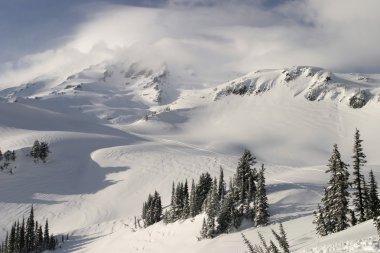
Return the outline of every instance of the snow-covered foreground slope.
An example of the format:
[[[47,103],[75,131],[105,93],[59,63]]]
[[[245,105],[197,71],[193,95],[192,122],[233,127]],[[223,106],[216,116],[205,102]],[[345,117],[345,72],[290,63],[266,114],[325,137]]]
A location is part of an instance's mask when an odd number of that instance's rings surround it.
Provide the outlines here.
[[[202,217],[166,225],[159,223],[145,229],[134,229],[134,216],[140,215],[142,205],[149,193],[158,190],[163,198],[163,206],[169,205],[172,181],[197,179],[201,173],[207,171],[213,176],[218,176],[220,166],[223,166],[227,179],[234,173],[239,156],[244,148],[249,148],[267,168],[267,183],[273,223],[284,222],[293,251],[302,252],[317,247],[317,253],[327,249],[341,250],[348,239],[352,245],[363,245],[357,241],[377,235],[370,221],[327,238],[317,238],[312,221],[312,213],[320,199],[328,175],[324,173],[333,143],[338,143],[345,162],[350,162],[354,130],[360,129],[368,162],[365,173],[374,168],[375,175],[380,179],[380,165],[378,128],[380,124],[379,81],[378,75],[369,75],[366,80],[363,75],[329,74],[331,79],[323,84],[328,72],[314,68],[300,68],[257,72],[228,83],[209,88],[191,88],[179,82],[164,65],[147,69],[137,65],[104,65],[100,64],[75,74],[62,83],[48,79],[0,91],[3,100],[0,104],[0,150],[15,149],[18,157],[13,175],[0,172],[0,238],[4,237],[12,222],[26,214],[32,203],[38,219],[48,218],[54,233],[69,233],[72,239],[62,247],[61,252],[245,252],[244,246],[239,232],[244,232],[249,239],[257,242],[257,230],[269,236],[271,227],[258,229],[243,226],[240,231],[210,240],[196,241],[201,225]],[[52,152],[46,164],[34,164],[28,154],[34,139],[49,141]],[[359,88],[366,91],[365,104],[361,109],[351,109],[349,101]],[[237,95],[225,88],[240,83],[248,85],[245,93]],[[307,93],[318,88],[319,92],[316,100],[308,99]],[[366,248],[351,246],[360,252]]]

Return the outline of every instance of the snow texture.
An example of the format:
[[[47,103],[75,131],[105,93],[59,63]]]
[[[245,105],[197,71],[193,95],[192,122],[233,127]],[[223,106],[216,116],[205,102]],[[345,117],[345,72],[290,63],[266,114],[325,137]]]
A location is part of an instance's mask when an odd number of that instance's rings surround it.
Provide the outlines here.
[[[364,140],[363,146],[368,162],[364,170],[365,176],[372,168],[376,177],[380,179],[380,165],[378,129],[380,122],[379,111],[380,75],[339,74],[313,67],[297,67],[281,70],[260,70],[224,84],[195,89],[189,88],[164,64],[148,68],[139,63],[116,62],[94,65],[64,78],[44,77],[0,91],[0,150],[16,150],[17,158],[13,175],[0,172],[0,237],[4,238],[13,221],[27,214],[31,204],[35,207],[36,220],[48,218],[51,228],[56,234],[69,234],[71,238],[58,252],[246,252],[240,233],[244,233],[249,240],[257,242],[257,230],[267,237],[271,236],[270,228],[277,228],[276,222],[283,222],[293,252],[379,252],[375,228],[370,221],[322,239],[316,235],[312,214],[319,202],[329,176],[324,173],[333,143],[338,143],[344,162],[351,162],[354,130],[358,127]],[[164,208],[170,203],[172,181],[196,179],[202,173],[207,171],[213,176],[219,176],[219,167],[223,166],[226,180],[233,175],[244,147],[250,149],[260,163],[266,163],[266,179],[271,217],[271,226],[257,229],[245,225],[235,233],[221,235],[211,240],[197,241],[203,215],[166,225],[160,222],[145,229],[134,227],[134,216],[141,216],[141,208],[148,195],[156,190],[161,194]],[[45,163],[35,163],[28,155],[35,139],[48,142],[52,152]],[[356,97],[355,103],[350,103],[351,97]]]

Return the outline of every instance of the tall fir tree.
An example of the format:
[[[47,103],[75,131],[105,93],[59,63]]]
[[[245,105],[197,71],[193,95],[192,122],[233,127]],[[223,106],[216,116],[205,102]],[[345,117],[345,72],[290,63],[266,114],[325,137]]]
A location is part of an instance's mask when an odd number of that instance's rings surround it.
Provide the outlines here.
[[[249,197],[248,195],[250,190],[249,189],[250,186],[249,181],[251,173],[251,166],[253,166],[256,162],[256,158],[252,155],[250,151],[246,149],[243,153],[242,157],[239,160],[237,170],[235,176],[235,181],[236,197],[239,202],[240,212],[243,214],[247,214],[249,210]]]
[[[314,212],[315,219],[314,219],[313,223],[316,224],[316,228],[317,234],[322,235],[320,236],[325,236],[329,233],[328,232],[325,222],[325,216],[323,210],[319,204],[318,206],[318,210]]]
[[[212,179],[209,173],[207,171],[206,173],[202,173],[199,179],[199,182],[196,186],[196,188],[195,193],[196,191],[195,206],[196,214],[199,214],[202,210],[203,204],[212,185]]]
[[[195,217],[196,215],[196,200],[195,183],[193,178],[192,181],[190,192],[189,208],[190,212],[190,217]]]
[[[224,174],[222,166],[220,166],[220,172],[219,179],[218,183],[219,181],[218,190],[218,200],[221,201],[224,197],[226,193],[226,184],[224,180]]]
[[[8,252],[12,253],[16,251],[16,224],[15,222],[12,226],[11,231],[9,235],[8,246]]]
[[[349,203],[349,194],[348,190],[349,184],[348,180],[349,176],[347,165],[341,160],[341,156],[337,144],[334,144],[332,154],[329,160],[328,168],[325,172],[331,174],[327,187],[325,189],[324,195],[322,198],[322,205],[317,215],[323,216],[324,225],[326,234],[328,234],[341,231],[345,229],[349,226],[349,217],[348,219],[349,211],[348,205]],[[325,235],[324,231],[318,228],[318,226],[322,226],[320,222],[316,222],[317,226],[317,231],[322,231],[318,233],[321,235]],[[321,218],[317,216],[319,220]]]
[[[216,177],[213,182],[213,185],[207,197],[207,206],[206,210],[207,218],[207,238],[213,238],[216,232],[215,225],[215,220],[217,213],[219,209],[218,202],[218,189]]]
[[[184,205],[182,213],[182,217],[183,219],[187,219],[190,215],[190,207],[189,192],[188,183],[186,179],[184,187],[184,196],[183,205]]]
[[[220,210],[217,216],[217,218],[218,228],[217,226],[218,231],[222,233],[231,231],[233,229],[234,225],[234,221],[235,217],[233,217],[234,213],[236,213],[234,205],[234,201],[233,197],[231,193],[227,193],[224,199],[223,200]]]
[[[172,187],[171,199],[170,206],[170,210],[169,212],[170,218],[168,218],[168,221],[171,222],[175,221],[176,219],[175,220],[176,206],[176,190],[174,181],[173,180]]]
[[[26,233],[25,228],[25,222],[23,217],[22,222],[20,227],[19,242],[19,252],[24,252],[25,250],[25,237]]]
[[[358,222],[362,222],[366,220],[366,208],[365,189],[365,185],[364,176],[362,173],[362,167],[366,164],[366,159],[365,161],[366,156],[363,151],[362,144],[363,140],[360,137],[360,133],[358,129],[356,129],[354,140],[353,157],[352,155],[353,161],[353,179],[352,183],[353,191],[353,201],[354,209],[358,216]]]
[[[203,238],[207,238],[207,230],[208,232],[207,225],[205,217],[203,220],[202,227],[200,234],[200,237]]]
[[[160,194],[156,191],[155,191],[153,199],[152,207],[153,222],[155,223],[160,221],[161,220],[162,212],[162,207],[161,198]]]
[[[49,242],[49,230],[48,219],[46,219],[44,230],[44,235],[43,237],[44,241],[43,242],[44,248],[45,250],[48,246]]]
[[[265,175],[264,176],[265,169],[263,163],[262,166],[258,174],[257,189],[255,201],[255,222],[256,226],[264,226],[268,225],[269,221],[269,213],[268,208],[269,210],[268,200],[266,192]]]
[[[33,251],[34,249],[35,236],[35,232],[34,225],[35,227],[34,216],[34,210],[33,205],[30,210],[30,212],[29,216],[27,220],[26,227],[26,250],[29,251]]]
[[[371,170],[369,174],[369,180],[368,199],[368,209],[369,217],[367,218],[372,219],[378,217],[380,214],[380,201],[378,195],[377,184],[373,171]]]
[[[147,202],[144,203],[143,208],[143,215],[145,223],[148,226],[160,221],[161,219],[162,213],[162,209],[161,198],[158,192],[156,190],[153,195],[149,194]],[[167,219],[167,218],[168,217],[164,218]]]

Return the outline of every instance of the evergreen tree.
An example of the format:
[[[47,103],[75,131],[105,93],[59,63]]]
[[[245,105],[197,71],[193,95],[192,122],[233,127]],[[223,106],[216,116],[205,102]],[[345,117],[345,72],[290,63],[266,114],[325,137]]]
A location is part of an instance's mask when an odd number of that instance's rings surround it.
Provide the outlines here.
[[[19,249],[20,233],[20,226],[19,219],[16,224],[15,237],[15,242],[16,240],[15,247],[15,251],[17,252],[21,251]]]
[[[358,222],[356,216],[355,217],[355,212],[352,210],[349,211],[350,215],[350,220],[351,226],[355,226],[357,223]]]
[[[243,233],[241,233],[241,235],[243,239],[244,243],[247,247],[249,251],[249,253],[255,253],[257,252],[251,242],[247,239]]]
[[[31,252],[38,253],[43,251],[46,249],[55,249],[54,245],[48,237],[49,244],[48,248],[44,246],[44,239],[42,226],[36,221],[34,221],[34,211],[32,205],[29,215],[25,226],[25,221],[24,217],[20,225],[20,221],[14,222],[9,232],[7,232],[6,240],[2,243],[0,249],[0,253],[26,253]]]
[[[216,179],[213,182],[212,188],[211,189],[208,194],[207,198],[207,202],[206,213],[208,216],[215,217],[217,213],[219,208],[218,205],[218,189]]]
[[[24,252],[25,250],[25,234],[26,236],[25,229],[25,222],[23,217],[22,222],[20,227],[19,244],[19,252]]]
[[[236,212],[235,210],[233,196],[229,193],[227,193],[227,194],[223,200],[219,213],[217,217],[218,229],[218,231],[222,233],[231,231],[233,229],[235,216],[233,217]]]
[[[36,139],[32,147],[30,154],[34,159],[34,162],[37,162],[40,156],[40,142],[37,140]]]
[[[207,217],[206,228],[207,226],[206,238],[213,238],[215,235],[215,218],[211,216],[209,216]]]
[[[272,229],[272,232],[279,244],[284,253],[290,253],[290,247],[287,238],[286,233],[283,227],[282,223],[280,223],[279,228],[279,234]]]
[[[12,226],[11,231],[9,236],[8,247],[8,252],[15,252],[16,244],[16,224],[15,222]]]
[[[279,249],[278,248],[271,239],[270,242],[270,253],[280,253]]]
[[[45,163],[49,153],[50,153],[50,151],[49,146],[47,142],[41,142],[40,144],[39,157],[43,162],[44,163]]]
[[[256,163],[256,159],[251,153],[249,150],[245,150],[241,158],[240,157],[235,177],[235,181],[236,195],[240,208],[240,212],[243,214],[247,214],[249,210],[249,198],[248,194],[250,191],[249,186],[250,188],[249,180],[252,172],[251,171],[251,166],[252,166]]]
[[[366,220],[365,213],[366,205],[365,207],[364,184],[364,177],[361,171],[366,162],[365,158],[367,158],[363,152],[362,144],[363,140],[360,139],[360,133],[357,128],[355,134],[355,139],[353,151],[354,153],[352,157],[353,159],[353,176],[354,178],[352,183],[353,189],[353,201],[354,209],[358,216],[358,222],[362,222]]]
[[[16,152],[13,150],[11,154],[11,159],[10,157],[11,161],[15,161],[16,159]]]
[[[325,217],[323,211],[323,210],[319,204],[318,206],[318,211],[315,211],[314,214],[315,218],[313,222],[315,225],[316,223],[316,230],[318,234],[322,236],[326,236],[328,233],[328,231],[326,227],[325,221]]]
[[[40,245],[39,244],[38,231],[39,233],[39,226],[38,221],[35,221],[35,224],[34,229],[35,227],[34,233],[35,237],[34,244],[34,249],[37,250],[38,250]]]
[[[207,226],[207,224],[205,218],[203,219],[202,228],[200,234],[201,238],[207,238],[207,229],[208,231]]]
[[[57,242],[56,241],[53,234],[50,236],[48,250],[55,250]]]
[[[186,179],[184,187],[184,195],[183,208],[182,217],[183,219],[187,219],[189,217],[190,213],[190,205],[189,194],[188,183]]]
[[[213,238],[216,232],[215,225],[215,218],[219,208],[218,207],[218,189],[217,182],[216,178],[213,182],[213,185],[207,197],[207,205],[206,209],[207,219],[207,238]]]
[[[162,214],[162,210],[161,197],[157,191],[155,191],[154,196],[153,202],[152,206],[153,212],[152,211],[153,219],[154,223],[159,222],[161,219]]]
[[[7,150],[4,154],[4,158],[6,162],[7,162],[11,161],[13,156],[11,151],[9,150]]]
[[[268,224],[269,220],[269,216],[268,207],[269,209],[268,201],[266,193],[265,176],[264,174],[265,170],[264,165],[262,165],[261,169],[258,174],[257,188],[255,206],[255,222],[256,226],[265,226]]]
[[[332,212],[332,216],[336,221],[335,227],[333,232],[337,232],[341,231],[345,229],[349,226],[347,217],[349,209],[348,208],[348,203],[349,194],[348,189],[349,185],[348,181],[349,175],[347,168],[347,165],[343,162],[341,160],[337,145],[335,143],[332,157],[330,159],[329,169],[325,172],[332,172],[332,177],[329,183],[330,187],[331,196],[332,206],[331,210]]]
[[[46,219],[44,230],[44,234],[43,237],[44,241],[43,242],[44,248],[45,250],[48,246],[49,242],[49,229],[48,220]]]
[[[364,193],[363,195],[364,199],[363,199],[365,211],[365,220],[367,220],[371,219],[370,216],[371,216],[369,206],[370,205],[369,200],[370,200],[369,193],[369,185],[365,182],[367,181],[363,180],[363,189]]]
[[[165,212],[163,216],[163,220],[164,224],[167,224],[171,222],[171,215],[169,211],[167,210],[165,210]]]
[[[35,236],[35,232],[34,225],[35,225],[34,220],[34,214],[33,207],[32,205],[30,212],[28,220],[27,218],[26,231],[26,250],[29,251],[33,251],[34,249]]]
[[[198,214],[201,212],[203,204],[212,185],[212,179],[209,173],[207,171],[206,173],[202,173],[199,179],[199,183],[196,185],[195,196],[195,213]]]
[[[148,199],[143,205],[143,214],[142,218],[144,219],[146,225],[148,226],[160,221],[161,219],[162,213],[162,209],[161,198],[158,192],[156,190],[153,195],[149,194]],[[165,217],[166,221],[167,217]]]
[[[146,218],[147,209],[146,206],[146,202],[143,203],[142,214],[142,219],[145,220]]]
[[[150,225],[154,223],[153,220],[152,207],[153,201],[153,197],[150,193],[148,196],[148,199],[146,203],[145,204],[146,208],[145,221],[145,225],[149,226]]]
[[[249,203],[253,203],[255,199],[255,195],[257,190],[256,185],[257,177],[257,173],[255,168],[253,169],[252,169],[249,175],[248,182],[248,199]],[[252,217],[250,218],[255,218],[253,217]]]
[[[338,150],[338,146],[334,143],[332,155],[329,160],[328,168],[325,173],[331,173],[331,176],[322,199],[322,207],[320,207],[318,211],[316,225],[317,223],[317,230],[320,235],[323,235],[341,231],[349,226],[349,221],[348,216],[349,212],[348,205],[349,192],[348,191],[349,182],[348,181],[349,175],[346,164],[341,160],[341,156]],[[323,219],[324,224],[321,223]]]
[[[172,186],[171,201],[170,206],[170,210],[169,215],[170,213],[170,218],[167,220],[170,222],[174,222],[176,219],[175,215],[176,211],[176,193],[175,184],[173,180]]]
[[[181,182],[177,184],[177,185],[175,193],[176,193],[175,197],[174,212],[173,221],[180,219],[182,215],[184,206],[184,187],[182,183]]]
[[[380,214],[380,201],[378,196],[377,183],[375,179],[375,177],[372,170],[371,170],[369,174],[369,181],[368,200],[368,209],[369,217],[367,218],[372,219],[378,217]]]
[[[377,216],[379,217],[375,217],[373,220],[373,223],[377,231],[379,238],[380,236],[380,216]]]
[[[219,179],[218,183],[219,181],[218,190],[218,200],[221,201],[224,197],[226,193],[226,187],[224,179],[224,174],[222,166],[220,166],[220,172]]]
[[[265,251],[269,253],[271,250],[270,245],[268,245],[265,239],[261,233],[259,232],[258,231],[258,236],[262,244],[264,249],[265,249]]]
[[[37,243],[38,246],[36,247],[38,250],[42,250],[44,249],[43,232],[42,226],[40,225],[38,229],[37,235],[36,237],[38,238]]]
[[[193,179],[192,181],[190,193],[189,210],[190,208],[190,217],[195,217],[196,215],[196,200],[195,183]]]

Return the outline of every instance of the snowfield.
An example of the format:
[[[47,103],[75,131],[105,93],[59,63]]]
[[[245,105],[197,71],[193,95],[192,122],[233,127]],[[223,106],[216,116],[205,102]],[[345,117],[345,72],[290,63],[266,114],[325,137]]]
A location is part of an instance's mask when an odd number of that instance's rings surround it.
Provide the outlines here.
[[[354,130],[359,128],[368,162],[364,171],[366,177],[371,168],[380,182],[379,128],[380,124],[380,75],[335,74],[319,68],[297,67],[281,70],[257,71],[232,81],[207,87],[196,86],[191,80],[180,80],[165,64],[148,69],[138,64],[117,63],[109,64],[101,63],[64,78],[43,78],[0,91],[0,147],[3,152],[8,149],[16,150],[17,158],[13,176],[0,171],[0,238],[4,238],[15,219],[23,219],[33,203],[37,220],[49,219],[51,229],[54,233],[70,235],[70,239],[57,252],[200,252],[217,253],[246,252],[240,232],[254,243],[258,243],[257,230],[267,237],[271,237],[270,229],[279,227],[277,222],[283,222],[293,252],[380,252],[380,246],[375,228],[369,221],[335,234],[321,238],[316,235],[312,214],[320,200],[328,176],[325,172],[333,144],[337,142],[345,163],[351,163]],[[244,148],[249,148],[258,159],[258,165],[265,164],[272,225],[262,228],[253,228],[247,224],[235,233],[221,235],[213,239],[197,240],[201,227],[203,215],[166,225],[160,222],[147,228],[134,227],[134,217],[141,215],[142,204],[155,189],[161,194],[164,207],[170,204],[171,182],[196,179],[205,171],[218,177],[220,165],[224,168],[225,178],[231,177],[235,171],[238,160]],[[49,142],[52,153],[46,163],[35,163],[28,155],[35,139]],[[352,108],[351,97],[359,97],[361,108]]]

